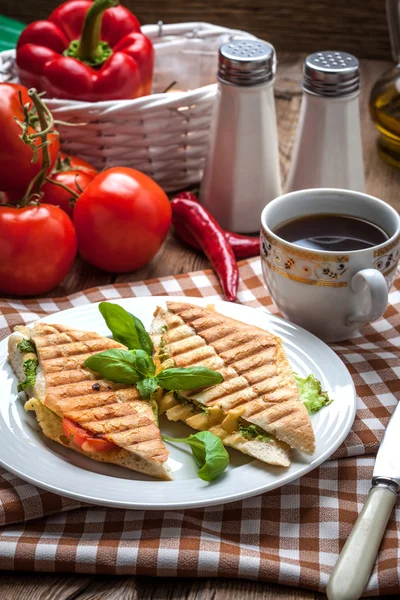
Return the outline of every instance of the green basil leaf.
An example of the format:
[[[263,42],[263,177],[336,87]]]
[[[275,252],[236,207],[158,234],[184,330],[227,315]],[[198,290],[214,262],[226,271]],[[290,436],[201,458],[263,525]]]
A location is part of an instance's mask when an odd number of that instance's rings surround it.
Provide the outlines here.
[[[158,374],[159,385],[167,390],[189,390],[214,385],[223,382],[224,378],[219,372],[208,369],[207,367],[200,367],[175,368],[165,369]]]
[[[198,472],[198,476],[205,481],[210,481],[220,476],[226,469],[229,463],[229,455],[220,438],[208,431],[201,431],[186,438],[174,438],[167,436],[162,436],[165,441],[188,444],[191,448],[194,459],[199,468]]]
[[[145,351],[140,349],[134,350],[129,350],[134,358],[134,368],[144,377],[153,377],[155,374],[156,368],[154,363],[151,357]]]
[[[142,323],[139,319],[127,311],[119,305],[107,302],[100,302],[99,309],[108,327],[112,333],[115,340],[125,345],[130,349],[142,349],[150,355],[152,354],[153,348],[151,340]]]
[[[150,399],[151,395],[153,394],[156,389],[158,385],[157,379],[155,377],[151,377],[140,380],[136,383],[138,390],[142,398],[146,400]]]
[[[137,333],[139,339],[140,347],[148,354],[152,357],[153,351],[153,346],[152,341],[143,324],[140,319],[139,319],[131,313],[127,313],[133,320],[135,324]]]
[[[135,369],[135,358],[130,351],[122,349],[112,349],[101,352],[90,357],[85,360],[84,365],[92,370],[97,372],[104,378],[110,381],[118,383],[135,384],[141,378],[141,374]]]

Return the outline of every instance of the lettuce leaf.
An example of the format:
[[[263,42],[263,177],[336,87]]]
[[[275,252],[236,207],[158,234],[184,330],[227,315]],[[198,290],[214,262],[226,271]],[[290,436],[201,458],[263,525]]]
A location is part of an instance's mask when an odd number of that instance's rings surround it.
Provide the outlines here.
[[[307,410],[309,414],[313,414],[317,412],[322,408],[330,404],[333,400],[329,399],[328,392],[322,390],[320,381],[312,374],[305,378],[301,378],[296,374],[294,374],[295,378],[300,394],[300,398]]]
[[[18,350],[22,353],[26,353],[31,352],[29,353],[34,353],[36,352],[36,348],[34,343],[33,340],[27,339],[22,339],[17,345]]]
[[[267,443],[271,440],[271,436],[270,436],[264,431],[259,427],[253,424],[246,426],[239,422],[239,431],[245,439],[256,439],[260,441],[263,441]]]
[[[37,360],[33,359],[29,359],[24,362],[25,381],[18,384],[18,392],[25,391],[29,387],[34,386],[36,381],[36,376],[38,365]]]

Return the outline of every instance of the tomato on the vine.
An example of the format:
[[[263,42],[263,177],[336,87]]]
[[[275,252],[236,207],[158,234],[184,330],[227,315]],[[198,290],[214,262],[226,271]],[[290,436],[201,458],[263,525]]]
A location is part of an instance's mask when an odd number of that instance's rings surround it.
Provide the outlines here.
[[[75,230],[71,220],[60,208],[45,203],[38,206],[29,204],[21,208],[4,205],[0,205],[0,292],[12,295],[35,295],[47,292],[59,284],[71,268],[77,252],[77,242]]]
[[[155,256],[166,236],[171,222],[171,207],[165,192],[148,176],[138,171],[124,167],[115,167],[100,173],[78,199],[74,209],[73,218],[77,233],[80,253],[85,260],[102,269],[112,272],[128,272],[142,267]]]
[[[55,171],[62,170],[76,170],[80,172],[83,171],[89,173],[97,174],[98,170],[92,165],[88,162],[82,158],[78,156],[68,154],[64,152],[60,151],[59,158],[61,162],[61,167],[58,160],[55,166]]]
[[[42,149],[38,149],[38,156],[36,162],[32,162],[33,154],[32,148],[21,139],[22,130],[14,118],[21,122],[24,121],[23,105],[27,104],[32,109],[33,103],[25,87],[17,84],[3,83],[0,87],[0,129],[1,133],[0,156],[0,191],[25,191],[31,181],[42,169],[43,153]],[[55,164],[59,151],[59,145],[58,134],[52,130],[47,136],[50,159],[49,173]],[[31,135],[37,133],[32,121],[27,128],[27,133]],[[39,147],[41,143],[41,137],[35,137],[33,142],[34,146]]]
[[[72,217],[73,211],[73,198],[71,201],[71,193],[66,189],[56,184],[60,183],[79,195],[85,190],[99,172],[95,168],[83,159],[71,155],[67,155],[61,152],[54,169],[48,178],[55,183],[47,182],[43,185],[41,191],[43,194],[42,201],[46,203],[58,206],[65,211],[68,215]]]

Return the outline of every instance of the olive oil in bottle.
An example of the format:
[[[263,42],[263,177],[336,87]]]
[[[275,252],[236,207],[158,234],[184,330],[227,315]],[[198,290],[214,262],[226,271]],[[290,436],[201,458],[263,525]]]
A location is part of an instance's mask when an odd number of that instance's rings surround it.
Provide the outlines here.
[[[372,119],[380,134],[378,141],[378,149],[381,156],[389,163],[400,168],[400,0],[386,0],[386,11],[393,58],[396,64],[384,73],[376,82],[371,92],[370,99],[370,111]]]

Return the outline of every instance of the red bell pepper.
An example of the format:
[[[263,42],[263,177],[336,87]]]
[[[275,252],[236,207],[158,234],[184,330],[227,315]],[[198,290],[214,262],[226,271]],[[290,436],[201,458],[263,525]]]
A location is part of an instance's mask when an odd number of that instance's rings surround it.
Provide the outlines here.
[[[36,21],[27,26],[18,40],[16,58],[21,82],[25,85],[46,92],[49,97],[86,101],[129,99],[150,94],[154,61],[154,51],[151,41],[141,33],[140,25],[136,17],[126,8],[118,5],[118,0],[69,0],[54,10],[47,21]]]

